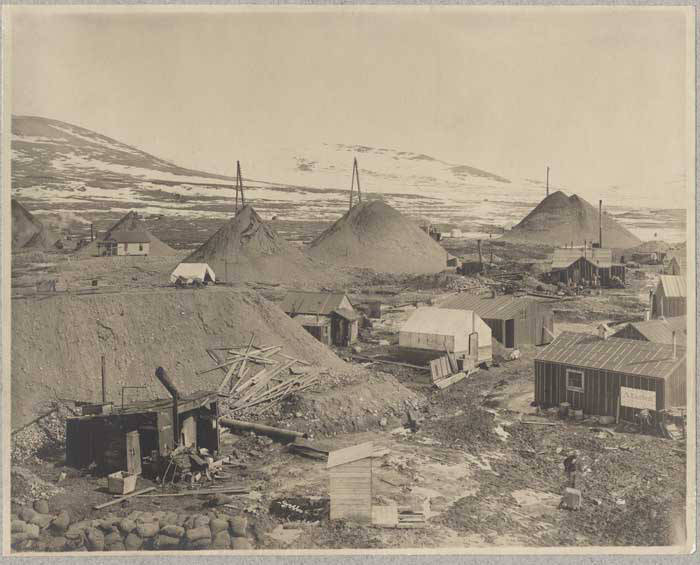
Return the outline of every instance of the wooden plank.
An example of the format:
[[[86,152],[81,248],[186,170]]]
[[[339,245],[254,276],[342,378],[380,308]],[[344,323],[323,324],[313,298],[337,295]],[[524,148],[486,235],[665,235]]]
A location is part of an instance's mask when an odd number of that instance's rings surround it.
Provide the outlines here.
[[[464,372],[460,372],[456,374],[439,380],[433,383],[438,389],[443,389],[464,379],[468,375]]]
[[[156,490],[156,487],[149,487],[135,492],[115,499],[106,503],[101,504],[93,506],[94,509],[97,510],[119,503],[127,499],[147,493]]]

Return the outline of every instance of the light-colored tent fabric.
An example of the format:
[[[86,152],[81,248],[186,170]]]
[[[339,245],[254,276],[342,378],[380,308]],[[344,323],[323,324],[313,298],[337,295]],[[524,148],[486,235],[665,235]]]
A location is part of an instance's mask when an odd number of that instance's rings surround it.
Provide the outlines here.
[[[175,283],[180,276],[188,283],[190,283],[197,279],[205,282],[207,274],[213,283],[216,281],[215,273],[207,263],[180,263],[172,273],[170,277],[171,282]]]
[[[489,349],[491,345],[491,330],[474,311],[428,307],[417,309],[400,329],[399,336],[399,346],[437,351],[464,352],[469,350],[469,335],[473,332],[477,332],[479,337],[478,342],[480,347],[488,345]]]

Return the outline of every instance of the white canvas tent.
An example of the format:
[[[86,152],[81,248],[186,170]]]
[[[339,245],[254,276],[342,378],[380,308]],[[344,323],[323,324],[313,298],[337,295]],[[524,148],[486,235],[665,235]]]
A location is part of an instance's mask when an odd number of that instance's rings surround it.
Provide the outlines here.
[[[195,280],[199,280],[203,282],[210,282],[214,283],[216,280],[215,273],[207,263],[180,263],[171,274],[170,281],[174,283],[181,277],[189,284]]]
[[[477,350],[479,363],[490,360],[492,356],[491,339],[491,329],[474,311],[428,307],[424,307],[416,310],[401,328],[399,334],[399,346],[407,348],[433,351],[442,353],[446,351],[460,355],[468,355],[473,356],[474,352],[470,350],[470,336],[475,333],[478,337]]]

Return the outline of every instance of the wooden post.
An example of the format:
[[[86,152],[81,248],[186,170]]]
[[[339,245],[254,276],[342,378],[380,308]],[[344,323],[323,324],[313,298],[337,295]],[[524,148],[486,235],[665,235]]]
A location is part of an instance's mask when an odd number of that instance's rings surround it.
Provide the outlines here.
[[[620,419],[621,399],[621,395],[619,391],[618,392],[618,398],[616,414],[616,424],[619,424]]]
[[[235,209],[235,213],[239,212],[238,211],[238,205],[239,189],[240,167],[240,163],[241,162],[237,161],[237,169],[236,184],[236,188]]]
[[[354,171],[356,176],[357,182],[358,202],[361,203],[361,192],[359,174],[359,168],[357,163],[357,159],[355,157],[354,162]]]
[[[106,395],[106,368],[105,357],[103,354],[101,357],[101,377],[102,399],[102,404],[107,404]]]
[[[481,245],[481,241],[479,238],[477,241],[478,254],[479,262],[479,272],[483,272],[482,260]]]
[[[551,167],[547,166],[546,171],[546,196],[549,196],[549,174],[550,168]]]

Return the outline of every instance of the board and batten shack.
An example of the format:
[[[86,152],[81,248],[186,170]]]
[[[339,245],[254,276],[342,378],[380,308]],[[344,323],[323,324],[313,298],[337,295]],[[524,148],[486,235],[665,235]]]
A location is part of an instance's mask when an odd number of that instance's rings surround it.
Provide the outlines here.
[[[643,398],[645,407],[652,406],[655,411],[686,406],[686,349],[677,345],[611,337],[603,338],[594,335],[568,332],[564,332],[535,357],[535,402],[541,407],[555,407],[566,401],[575,409],[582,409],[585,414],[616,417],[628,421],[633,421]]]
[[[656,288],[651,296],[651,318],[685,316],[687,312],[687,291],[686,278],[682,276],[665,275],[661,275]]]
[[[372,519],[372,457],[374,448],[372,441],[329,452],[327,467],[330,473],[330,520],[341,519],[363,523],[370,523]]]

